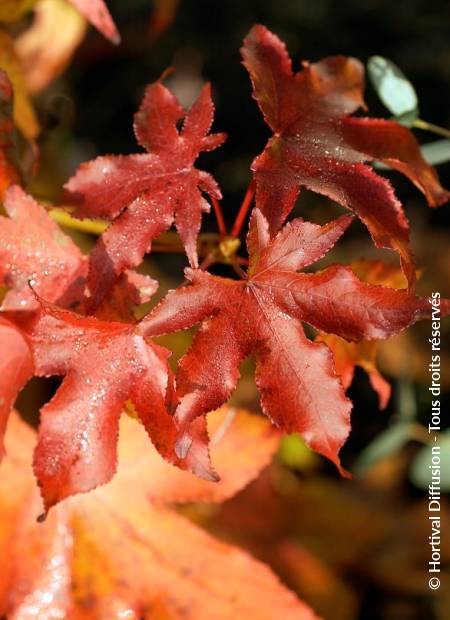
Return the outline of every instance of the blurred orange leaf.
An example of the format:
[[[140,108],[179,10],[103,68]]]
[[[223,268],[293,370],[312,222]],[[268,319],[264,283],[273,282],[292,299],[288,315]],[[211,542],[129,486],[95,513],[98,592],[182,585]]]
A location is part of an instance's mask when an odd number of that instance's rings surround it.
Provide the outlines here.
[[[85,495],[71,498],[51,511],[45,523],[36,523],[36,517],[42,509],[29,464],[33,433],[16,416],[10,425],[6,443],[9,456],[0,472],[0,516],[7,521],[0,528],[0,553],[2,558],[0,596],[0,610],[7,618],[68,617],[78,620],[126,618],[135,619],[193,619],[198,620],[246,618],[270,620],[276,617],[299,620],[316,618],[314,614],[280,583],[268,568],[239,549],[218,541],[170,509],[167,502],[204,500],[218,502],[234,494],[256,476],[269,461],[277,446],[278,436],[262,418],[238,410],[233,421],[229,412],[221,411],[210,416],[209,429],[213,437],[212,455],[222,479],[218,484],[200,480],[165,463],[149,445],[144,429],[133,419],[122,416],[118,474],[112,482]]]
[[[385,409],[391,395],[391,386],[378,371],[376,361],[379,342],[364,340],[357,343],[347,341],[333,334],[319,334],[316,340],[326,343],[333,353],[336,372],[340,376],[345,390],[349,387],[352,382],[356,366],[363,368],[367,373],[373,389],[378,394],[380,408]],[[360,260],[354,262],[350,265],[354,273],[362,280],[373,285],[382,285],[397,289],[404,289],[407,285],[406,278],[399,267],[379,261]]]

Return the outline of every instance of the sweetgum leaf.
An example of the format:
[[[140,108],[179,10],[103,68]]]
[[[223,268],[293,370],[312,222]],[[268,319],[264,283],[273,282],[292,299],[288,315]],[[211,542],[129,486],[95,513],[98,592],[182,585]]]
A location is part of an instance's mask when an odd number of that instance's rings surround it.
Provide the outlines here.
[[[163,462],[148,444],[143,428],[134,420],[122,418],[120,436],[118,474],[111,483],[85,495],[72,498],[52,510],[44,524],[35,523],[41,509],[28,466],[33,440],[32,432],[14,416],[7,438],[10,457],[0,471],[0,505],[6,522],[0,530],[0,550],[3,560],[0,569],[0,612],[10,618],[31,618],[32,612],[43,617],[69,617],[75,620],[118,618],[192,620],[244,618],[267,620],[277,617],[300,620],[314,620],[315,614],[283,586],[268,568],[237,548],[217,540],[171,510],[166,502],[191,500],[221,501],[241,489],[268,463],[277,446],[277,437],[264,419],[239,411],[222,439],[211,450],[222,479],[214,484],[199,480],[187,472],[180,472]],[[208,421],[210,432],[223,423],[226,411],[213,414]]]
[[[158,82],[148,87],[134,123],[137,140],[150,153],[125,156],[104,156],[82,165],[65,186],[70,200],[78,205],[77,213],[79,217],[104,218],[112,220],[112,224],[101,237],[91,255],[89,286],[92,293],[89,303],[90,310],[97,308],[117,278],[126,268],[138,265],[150,247],[152,239],[167,229],[174,223],[181,237],[191,265],[198,266],[196,244],[201,222],[201,213],[210,209],[201,192],[220,199],[221,195],[215,180],[208,174],[195,168],[193,164],[201,151],[214,149],[223,142],[224,134],[208,134],[213,118],[213,106],[208,83],[186,114],[170,91]],[[185,121],[181,130],[177,130],[177,124],[181,119]]]
[[[8,286],[9,290],[2,304],[3,310],[34,311],[40,307],[30,287],[30,283],[35,292],[48,301],[65,306],[72,306],[81,300],[83,294],[87,269],[87,262],[79,249],[49,216],[44,208],[18,186],[12,186],[6,192],[4,206],[9,217],[0,217],[0,282]]]
[[[0,217],[0,284],[6,285],[9,289],[2,304],[2,310],[20,312],[34,312],[39,309],[38,295],[47,301],[65,308],[82,308],[81,304],[85,291],[88,268],[87,259],[73,242],[50,217],[45,209],[17,185],[7,189],[4,206],[9,217]],[[158,283],[150,277],[127,270],[119,277],[110,294],[97,311],[97,316],[106,320],[135,321],[132,306],[147,302],[157,289]],[[91,291],[87,290],[85,294],[89,297]]]
[[[338,453],[349,432],[351,403],[345,396],[343,387],[335,372],[332,355],[327,345],[312,342],[306,338],[301,323],[305,321],[317,329],[354,341],[387,338],[416,321],[430,316],[430,302],[405,292],[381,286],[372,286],[358,279],[349,267],[332,266],[315,273],[297,273],[298,269],[306,267],[320,258],[331,248],[353,219],[347,215],[322,227],[299,219],[287,224],[271,242],[267,221],[259,209],[254,210],[248,240],[250,269],[246,279],[237,281],[214,276],[201,270],[186,270],[186,277],[192,284],[171,291],[140,325],[143,334],[154,335],[185,329],[205,319],[188,353],[181,359],[177,379],[177,390],[180,400],[175,416],[179,427],[178,454],[184,457],[190,450],[189,424],[198,417],[219,406],[228,399],[239,378],[239,363],[252,352],[256,357],[256,382],[260,392],[263,411],[286,433],[299,432],[309,446],[329,458],[340,468]],[[446,300],[441,307],[444,315],[450,312],[450,304]]]
[[[0,340],[2,351],[0,358],[0,461],[3,457],[5,452],[3,442],[7,421],[14,402],[18,393],[33,374],[33,363],[31,353],[27,339],[15,325],[6,319],[0,316]]]
[[[196,427],[196,441],[193,452],[186,461],[176,460],[174,453],[175,427],[169,411],[172,388],[167,366],[168,350],[151,344],[136,332],[136,327],[125,323],[101,321],[93,317],[84,317],[41,301],[41,310],[37,319],[28,326],[37,376],[64,375],[62,384],[51,401],[43,407],[34,462],[34,467],[47,509],[60,500],[75,493],[85,492],[110,480],[116,470],[116,448],[119,418],[126,401],[130,399],[137,408],[139,416],[156,448],[164,457],[211,479],[216,479],[210,465],[206,446],[207,438],[202,420]]]
[[[274,133],[262,154],[255,159],[252,166],[257,181],[257,204],[268,219],[272,232],[276,232],[292,209],[302,186],[326,196],[355,212],[368,228],[376,246],[395,250],[399,253],[404,270],[410,283],[414,284],[415,270],[409,244],[409,224],[401,206],[389,182],[378,175],[364,161],[378,160],[403,173],[424,193],[430,206],[437,206],[448,201],[450,194],[440,186],[436,172],[426,163],[412,134],[407,128],[393,121],[350,117],[352,113],[363,106],[363,67],[359,61],[341,56],[329,58],[314,64],[304,63],[301,71],[294,75],[290,58],[283,43],[263,26],[254,26],[246,38],[242,51],[245,66],[249,72],[253,85],[253,94],[268,124]]]

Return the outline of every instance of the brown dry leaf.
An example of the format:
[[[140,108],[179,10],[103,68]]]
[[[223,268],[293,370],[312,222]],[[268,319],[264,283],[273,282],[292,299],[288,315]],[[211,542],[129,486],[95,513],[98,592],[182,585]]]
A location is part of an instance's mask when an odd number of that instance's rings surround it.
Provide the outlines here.
[[[0,611],[9,619],[30,620],[37,617],[69,617],[74,620],[155,619],[229,620],[237,618],[271,620],[275,617],[295,620],[312,619],[317,616],[278,581],[270,569],[239,549],[218,541],[170,509],[166,502],[203,500],[217,502],[231,496],[248,483],[269,461],[277,446],[278,436],[262,418],[238,410],[234,419],[228,409],[211,415],[212,457],[223,479],[218,483],[205,482],[165,464],[150,447],[144,429],[133,419],[122,416],[118,473],[111,483],[87,494],[71,498],[51,511],[45,524],[36,523],[36,517],[42,509],[25,452],[31,448],[33,433],[15,416],[10,424],[6,442],[9,455],[0,471],[0,497],[1,519],[6,518],[0,539],[0,552],[2,557]]]
[[[86,33],[87,23],[80,13],[64,0],[41,0],[36,7],[34,20],[30,28],[17,38],[14,44],[15,50],[22,64],[26,86],[29,92],[38,92],[43,89],[62,73],[67,65],[76,49],[82,41]]]
[[[0,30],[0,68],[6,72],[14,87],[14,118],[16,124],[25,137],[29,140],[33,140],[39,132],[39,124],[34,109],[28,96],[20,61],[16,54],[14,47],[14,41],[8,33]]]

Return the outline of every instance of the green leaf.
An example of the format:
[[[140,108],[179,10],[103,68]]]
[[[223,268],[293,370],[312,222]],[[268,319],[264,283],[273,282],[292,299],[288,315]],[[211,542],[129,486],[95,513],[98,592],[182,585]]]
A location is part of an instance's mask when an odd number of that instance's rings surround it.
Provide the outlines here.
[[[450,139],[442,139],[421,146],[421,151],[424,158],[430,165],[435,165],[444,163],[450,160]]]
[[[432,481],[432,471],[429,466],[432,465],[433,451],[434,448],[434,457],[438,454],[439,458],[440,487],[442,492],[446,492],[450,491],[450,430],[436,436],[436,441],[431,444],[424,447],[418,452],[412,463],[410,471],[410,478],[414,485],[420,489],[427,490]]]
[[[418,116],[418,98],[413,86],[401,71],[392,61],[380,56],[372,56],[369,60],[367,66],[368,74],[372,84],[381,100],[390,112],[396,116],[398,121],[410,126]]]
[[[383,432],[370,443],[360,454],[353,468],[356,475],[361,475],[379,461],[398,452],[412,437],[413,431],[415,424],[399,422],[393,425]]]

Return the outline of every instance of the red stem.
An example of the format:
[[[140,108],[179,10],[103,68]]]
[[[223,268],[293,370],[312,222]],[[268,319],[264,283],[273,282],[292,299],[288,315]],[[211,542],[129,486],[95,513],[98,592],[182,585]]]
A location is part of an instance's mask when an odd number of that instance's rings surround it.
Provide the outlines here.
[[[240,233],[255,193],[255,182],[256,181],[252,180],[248,187],[239,211],[233,226],[231,233],[231,237],[238,237]]]
[[[225,222],[222,211],[221,206],[219,202],[215,197],[211,197],[212,206],[215,214],[220,235],[226,238],[227,234]]]

